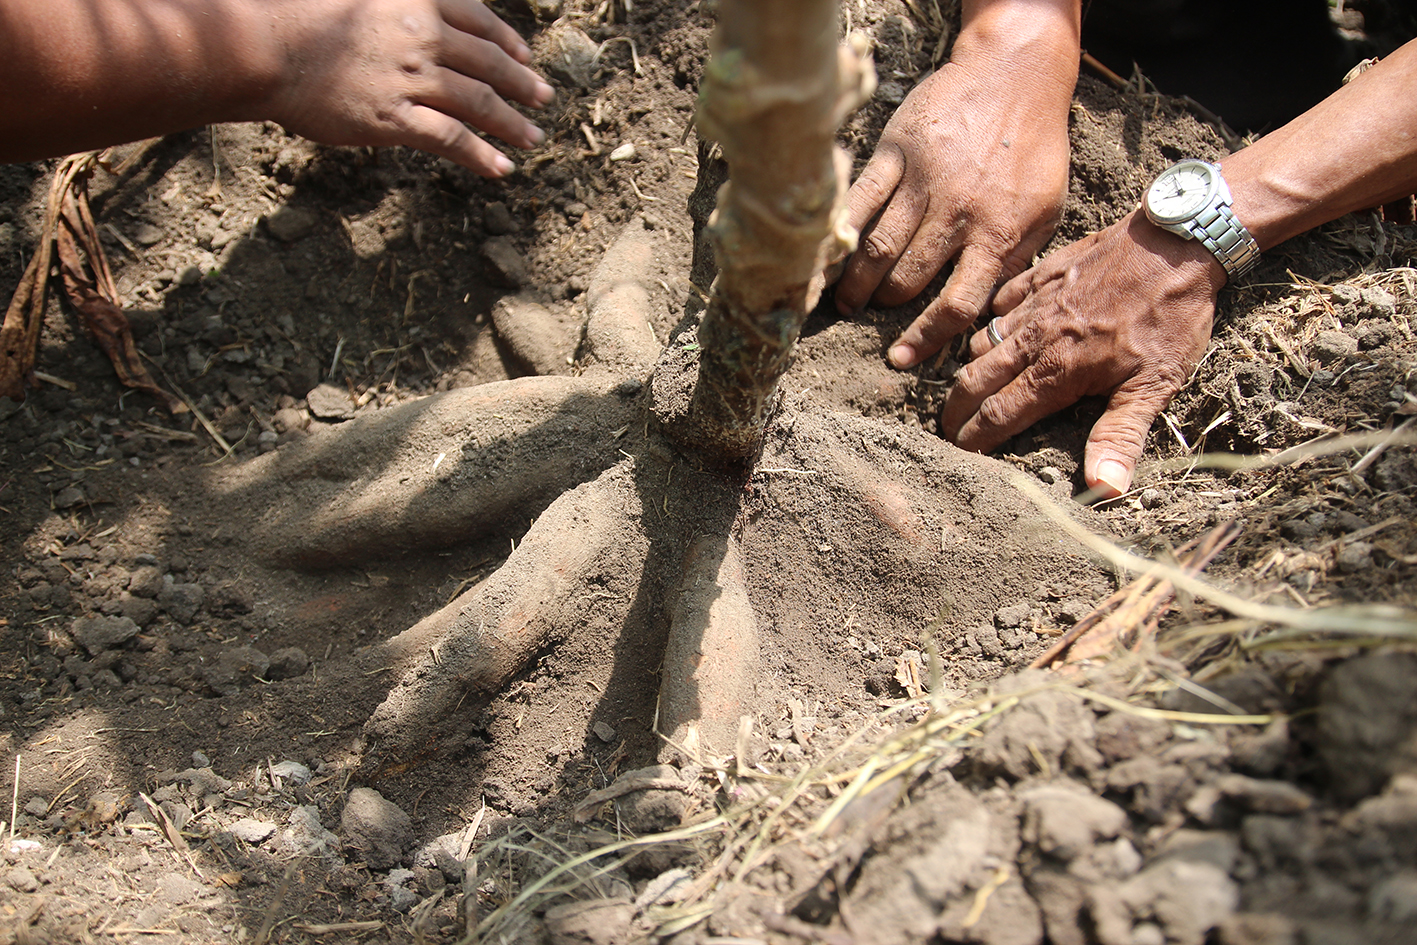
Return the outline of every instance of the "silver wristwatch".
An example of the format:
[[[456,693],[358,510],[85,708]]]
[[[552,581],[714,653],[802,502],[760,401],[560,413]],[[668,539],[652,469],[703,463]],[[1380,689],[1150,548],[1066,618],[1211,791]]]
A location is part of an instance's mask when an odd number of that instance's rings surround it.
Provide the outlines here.
[[[1232,280],[1244,275],[1258,263],[1260,253],[1256,240],[1232,212],[1232,196],[1218,165],[1200,160],[1190,159],[1180,161],[1160,174],[1147,190],[1142,204],[1147,218],[1159,227],[1185,238],[1197,240],[1215,256]]]

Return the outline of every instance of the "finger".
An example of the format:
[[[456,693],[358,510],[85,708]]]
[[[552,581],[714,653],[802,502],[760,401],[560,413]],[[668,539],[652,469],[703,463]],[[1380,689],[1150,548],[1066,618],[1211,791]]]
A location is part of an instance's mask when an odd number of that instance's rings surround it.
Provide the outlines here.
[[[1002,264],[997,254],[974,245],[966,245],[960,255],[954,270],[939,297],[933,301],[892,345],[888,353],[889,361],[898,368],[908,368],[931,356],[976,320],[986,309]]]
[[[837,309],[843,314],[849,314],[862,308],[873,294],[881,279],[894,263],[896,255],[907,246],[915,225],[901,236],[879,229],[879,223],[867,225],[883,206],[889,206],[905,170],[904,156],[897,146],[887,145],[877,150],[858,179],[848,193],[848,223],[861,233],[857,249],[848,259],[836,289]]]
[[[873,155],[857,180],[848,191],[847,200],[848,222],[855,230],[861,230],[890,198],[904,175],[905,161],[903,152],[895,145],[882,145]]]
[[[1040,359],[1031,365],[1006,386],[982,400],[973,415],[964,420],[953,440],[962,448],[982,452],[990,451],[1043,418],[1076,402],[1081,392],[1066,384],[1065,375]]]
[[[439,110],[424,106],[416,106],[409,113],[401,143],[442,156],[485,177],[494,178],[503,177],[515,170],[516,165],[494,147],[470,131],[462,122]]]
[[[1001,339],[1006,340],[1013,330],[1012,324],[1017,316],[994,316],[983,328],[972,335],[969,343],[971,360],[978,360],[998,346],[990,335],[990,325]]]
[[[961,430],[977,413],[985,401],[1014,381],[1030,367],[1030,360],[1020,338],[1005,338],[1005,343],[985,357],[967,364],[959,371],[941,414],[941,429],[946,438],[956,442]]]
[[[532,107],[539,107],[549,102],[554,95],[554,90],[530,69],[513,59],[495,43],[446,26],[443,32],[443,65],[465,76],[485,83],[502,96]]]
[[[1136,464],[1143,452],[1146,437],[1154,421],[1175,394],[1155,378],[1134,376],[1119,387],[1110,397],[1106,410],[1094,426],[1085,448],[1084,477],[1086,484],[1103,498],[1112,498],[1125,493],[1130,486]]]
[[[435,109],[517,147],[526,148],[534,147],[545,141],[545,135],[539,128],[514,109],[488,85],[448,69],[442,69],[442,82],[419,99],[419,104]]]
[[[439,7],[445,23],[465,33],[480,37],[493,42],[519,63],[528,64],[531,60],[530,49],[517,32],[509,26],[479,0],[441,0]]]
[[[1017,276],[1004,282],[997,290],[993,298],[992,310],[997,314],[1004,314],[1011,311],[1024,301],[1026,297],[1034,291],[1035,277],[1038,269],[1034,267],[1026,270]]]

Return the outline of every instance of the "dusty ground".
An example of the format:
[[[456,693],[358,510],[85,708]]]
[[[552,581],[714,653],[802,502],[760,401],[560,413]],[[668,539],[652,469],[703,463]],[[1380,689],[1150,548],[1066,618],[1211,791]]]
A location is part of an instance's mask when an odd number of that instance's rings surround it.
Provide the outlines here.
[[[512,9],[562,93],[545,120],[551,142],[506,183],[491,184],[421,154],[318,148],[269,126],[224,126],[155,143],[125,177],[94,180],[95,208],[140,345],[160,383],[184,395],[234,449],[226,457],[204,425],[118,386],[109,363],[56,304],[48,319],[38,366],[50,378],[0,425],[5,582],[0,585],[0,796],[15,798],[0,868],[0,941],[455,941],[469,912],[492,941],[628,941],[634,933],[684,941],[1086,943],[1403,942],[1417,919],[1417,658],[1393,652],[1332,667],[1379,644],[1253,646],[1267,629],[1187,598],[1161,621],[1162,635],[1089,684],[1110,701],[1087,700],[1044,676],[1009,677],[1124,583],[1011,486],[1005,470],[1023,470],[1059,503],[1077,491],[1077,458],[1097,403],[1066,411],[980,461],[935,439],[933,414],[956,362],[901,375],[881,355],[914,309],[811,318],[759,471],[745,484],[675,463],[644,420],[646,365],[608,372],[581,337],[601,260],[627,224],[649,236],[623,265],[647,298],[657,344],[668,343],[696,292],[688,279],[697,139],[687,130],[710,21],[694,4],[637,3],[627,24],[579,14],[553,30]],[[1267,455],[1340,432],[1381,431],[1410,418],[1417,389],[1417,232],[1365,213],[1275,250],[1241,288],[1226,290],[1213,351],[1153,432],[1147,467],[1128,496],[1073,517],[1139,551],[1160,557],[1232,519],[1239,532],[1209,571],[1247,600],[1307,609],[1335,603],[1415,603],[1414,450],[1352,448],[1278,467],[1216,473],[1192,462],[1205,450]],[[419,621],[496,571],[561,488],[613,470],[625,483],[626,543],[575,620],[498,694],[456,693],[411,726],[365,725],[441,644]],[[654,726],[665,617],[683,547],[715,522],[738,539],[762,648],[747,708],[756,722],[726,770],[681,763],[645,790],[572,817],[590,793],[660,758]],[[1134,204],[1147,179],[1177,156],[1222,154],[1219,136],[1184,107],[1084,78],[1073,113],[1074,169],[1061,241],[1100,227]],[[853,5],[850,25],[874,37],[881,90],[842,136],[860,162],[902,93],[929,67],[939,31],[892,0]],[[507,386],[467,392],[432,433],[406,420],[427,395],[534,375],[608,376],[579,409],[536,413]],[[0,281],[13,286],[33,248],[48,166],[0,172]],[[584,850],[683,821],[691,834],[642,852],[625,849],[533,893],[532,880]],[[419,513],[341,532],[345,505],[429,476]],[[843,810],[828,807],[866,763],[896,775]],[[563,67],[569,24],[605,45],[593,69]],[[481,518],[437,496],[492,469]],[[980,701],[980,685],[999,680],[1023,701]],[[349,429],[389,431],[352,450]],[[911,698],[934,686],[935,715]]]

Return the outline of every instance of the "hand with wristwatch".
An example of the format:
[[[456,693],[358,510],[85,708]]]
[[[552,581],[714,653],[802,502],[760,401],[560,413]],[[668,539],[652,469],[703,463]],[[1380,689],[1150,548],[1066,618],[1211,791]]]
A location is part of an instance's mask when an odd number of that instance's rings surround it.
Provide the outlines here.
[[[1150,222],[1185,239],[1194,239],[1206,248],[1222,266],[1231,280],[1243,276],[1258,263],[1260,253],[1256,241],[1232,211],[1232,196],[1217,164],[1192,159],[1178,162],[1160,174],[1147,190],[1142,205]]]
[[[1147,188],[1139,208],[1111,226],[1052,253],[997,289],[991,308],[994,317],[970,338],[971,361],[960,370],[940,417],[943,435],[967,449],[989,451],[1044,417],[1090,395],[1107,397],[1106,408],[1089,435],[1083,463],[1084,480],[1097,496],[1108,497],[1127,492],[1152,423],[1186,381],[1208,346],[1218,292],[1251,271],[1263,250],[1346,213],[1377,206],[1417,191],[1417,72],[1417,41],[1412,41],[1291,122],[1217,163],[1186,159],[1161,172]]]

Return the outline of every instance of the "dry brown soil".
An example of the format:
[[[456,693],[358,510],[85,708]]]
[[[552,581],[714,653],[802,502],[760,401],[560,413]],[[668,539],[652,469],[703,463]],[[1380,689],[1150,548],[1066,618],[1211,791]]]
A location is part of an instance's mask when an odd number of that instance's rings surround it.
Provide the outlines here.
[[[174,417],[147,395],[125,392],[71,314],[52,302],[38,359],[46,380],[0,423],[0,821],[0,942],[451,942],[470,913],[492,941],[1151,943],[1411,942],[1417,906],[1417,659],[1380,640],[1257,650],[1242,645],[1264,630],[1189,597],[1091,684],[1113,702],[1087,701],[1037,675],[1011,676],[1128,580],[1072,540],[1007,478],[1021,470],[1089,529],[1159,558],[1228,520],[1240,530],[1210,572],[1246,599],[1305,609],[1339,603],[1417,604],[1416,458],[1411,447],[1349,449],[1276,467],[1225,473],[1192,463],[1205,450],[1266,455],[1329,435],[1384,430],[1411,418],[1417,386],[1417,230],[1359,213],[1276,249],[1241,286],[1224,291],[1213,349],[1153,433],[1133,492],[1088,510],[1074,504],[1082,443],[1101,405],[1083,402],[1014,439],[991,460],[962,454],[935,437],[935,413],[958,361],[900,374],[881,355],[920,304],[841,320],[826,306],[809,320],[759,467],[747,481],[700,468],[667,450],[648,417],[648,366],[584,335],[597,277],[633,286],[659,345],[692,353],[681,322],[696,306],[688,200],[698,163],[690,119],[711,21],[694,3],[647,0],[612,22],[583,10],[552,26],[511,8],[560,92],[544,119],[550,141],[505,182],[489,183],[425,154],[317,147],[265,124],[215,127],[150,144],[124,176],[94,179],[95,210],[135,333],[157,379],[196,408]],[[577,805],[624,773],[673,757],[654,730],[667,617],[688,545],[714,533],[734,535],[759,633],[742,738],[655,772],[652,786],[572,819]],[[446,643],[423,619],[497,571],[563,489],[580,483],[619,504],[546,644],[495,693],[441,668]],[[1073,179],[1059,243],[1099,228],[1129,209],[1150,177],[1176,157],[1223,154],[1220,137],[1182,104],[1084,77],[1073,109]],[[842,134],[859,167],[898,99],[930,66],[939,31],[896,0],[850,4],[851,26],[873,37],[881,89]],[[973,705],[989,683],[1016,694],[973,733],[935,729],[912,764],[817,835],[807,830],[889,732],[931,722],[917,696],[933,686],[937,712]],[[0,285],[13,286],[32,251],[51,164],[0,170]],[[505,906],[554,865],[592,847],[756,803],[758,812],[632,856]],[[554,554],[577,557],[577,519],[546,513]],[[567,60],[572,25],[602,45],[599,62]],[[601,260],[625,228],[644,237],[606,270]],[[437,690],[396,722],[397,693]],[[1199,714],[1141,716],[1133,704]],[[818,780],[782,795],[804,769]],[[1264,719],[1214,725],[1225,712]]]

